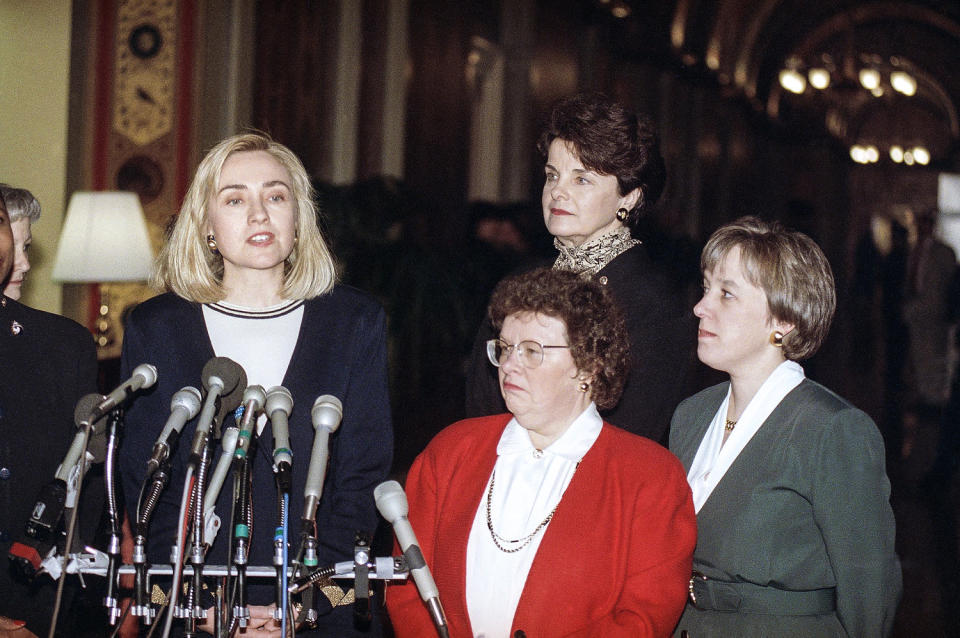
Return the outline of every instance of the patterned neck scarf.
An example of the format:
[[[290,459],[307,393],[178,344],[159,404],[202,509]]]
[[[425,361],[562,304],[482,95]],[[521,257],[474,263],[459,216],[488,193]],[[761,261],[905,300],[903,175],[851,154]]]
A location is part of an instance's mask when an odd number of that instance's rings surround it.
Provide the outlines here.
[[[559,253],[552,269],[572,271],[585,278],[596,274],[620,254],[641,243],[641,241],[632,238],[628,227],[621,227],[596,239],[576,247],[566,247],[555,237],[554,246],[558,249]]]

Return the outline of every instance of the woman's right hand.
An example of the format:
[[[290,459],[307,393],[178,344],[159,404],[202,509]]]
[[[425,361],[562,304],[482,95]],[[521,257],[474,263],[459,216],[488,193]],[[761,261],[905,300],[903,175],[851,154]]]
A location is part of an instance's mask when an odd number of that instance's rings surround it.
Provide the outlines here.
[[[0,615],[0,638],[38,638],[35,634],[26,628],[24,621],[15,620]]]

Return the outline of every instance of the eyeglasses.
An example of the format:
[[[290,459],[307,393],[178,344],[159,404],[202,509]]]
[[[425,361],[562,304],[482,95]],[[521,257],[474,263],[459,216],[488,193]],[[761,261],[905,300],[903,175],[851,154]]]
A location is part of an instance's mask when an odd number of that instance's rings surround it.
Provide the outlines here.
[[[503,365],[509,357],[511,352],[516,349],[520,363],[525,367],[532,369],[539,367],[543,363],[544,350],[548,348],[570,348],[566,345],[543,345],[535,341],[529,340],[522,341],[517,344],[510,344],[500,339],[491,339],[486,342],[486,348],[489,361],[496,367]]]

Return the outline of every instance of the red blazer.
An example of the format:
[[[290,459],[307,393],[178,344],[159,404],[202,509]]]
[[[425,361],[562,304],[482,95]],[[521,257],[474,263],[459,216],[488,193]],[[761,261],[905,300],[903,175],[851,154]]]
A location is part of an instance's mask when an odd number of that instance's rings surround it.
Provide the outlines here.
[[[610,638],[670,635],[684,607],[696,538],[696,521],[685,473],[679,461],[660,445],[606,424],[572,479],[545,534],[532,565],[512,623],[511,637],[521,630],[527,637],[592,636]],[[497,457],[496,448],[510,415],[506,414],[461,421],[440,432],[411,466],[406,485],[412,526],[436,581],[453,638],[472,637],[465,595],[467,542],[472,523]],[[413,582],[388,587],[386,602],[397,638],[421,638],[437,635]]]

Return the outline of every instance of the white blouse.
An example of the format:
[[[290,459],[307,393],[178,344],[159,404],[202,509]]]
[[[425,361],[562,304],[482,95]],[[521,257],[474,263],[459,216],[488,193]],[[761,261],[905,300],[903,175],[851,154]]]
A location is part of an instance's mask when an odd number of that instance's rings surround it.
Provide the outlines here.
[[[303,300],[287,301],[266,308],[252,309],[222,302],[202,305],[203,316],[209,337],[216,355],[231,358],[245,370],[248,385],[260,384],[265,390],[282,384],[298,338],[304,311]],[[267,418],[262,414],[258,421],[258,432],[262,431]]]
[[[701,442],[687,476],[692,493],[695,510],[698,513],[733,462],[772,412],[789,392],[802,382],[805,377],[803,369],[798,363],[789,360],[780,364],[763,383],[742,413],[726,442],[723,442],[724,428],[731,392],[731,388],[715,415]]]
[[[591,403],[587,408],[554,443],[541,451],[535,449],[526,430],[513,419],[506,426],[497,448],[498,456],[491,479],[496,478],[490,505],[490,517],[494,531],[503,539],[524,539],[540,525],[559,503],[581,460],[599,436],[603,423],[595,405]],[[487,525],[487,498],[490,488],[489,480],[469,534],[466,557],[466,599],[468,613],[475,638],[508,638],[513,618],[531,566],[547,528],[540,530],[527,545],[515,552],[507,553],[496,547]],[[521,545],[500,540],[500,544],[509,549]]]

